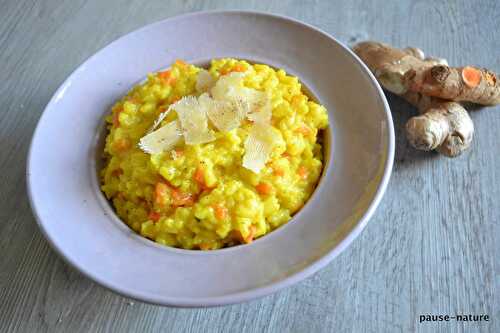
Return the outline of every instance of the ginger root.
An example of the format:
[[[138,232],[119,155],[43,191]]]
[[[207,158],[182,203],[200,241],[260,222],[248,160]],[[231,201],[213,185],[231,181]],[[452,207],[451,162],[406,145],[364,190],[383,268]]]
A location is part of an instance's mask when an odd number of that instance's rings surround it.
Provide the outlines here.
[[[412,92],[408,92],[402,96],[418,109],[421,115],[410,118],[406,124],[406,135],[411,145],[417,149],[426,151],[435,150],[448,157],[453,157],[457,156],[470,147],[472,141],[474,129],[473,123],[467,112],[459,103],[443,100]]]
[[[385,44],[368,41],[354,45],[353,50],[363,61],[373,73],[384,88],[398,95],[406,93],[409,89],[406,85],[406,74],[411,70],[416,70],[420,73],[426,68],[432,67],[432,63],[427,63],[423,61],[424,55],[420,49],[414,48],[408,48],[404,50],[395,48]]]
[[[449,67],[445,65],[437,65],[419,72],[414,70],[408,71],[405,75],[405,84],[411,91],[418,92],[428,95],[456,101],[466,101],[484,105],[493,105],[500,104],[500,84],[497,79],[496,74],[486,69],[479,69],[471,66],[461,67]]]
[[[446,60],[438,58],[426,58],[422,50],[415,48],[397,49],[382,43],[372,42],[360,42],[353,47],[354,52],[361,58],[373,73],[384,88],[404,98],[413,105],[417,107],[421,115],[411,118],[406,125],[406,132],[410,143],[416,148],[422,150],[436,150],[445,156],[452,157],[458,156],[471,145],[474,129],[473,123],[466,110],[458,103],[442,99],[451,97],[455,100],[465,100],[495,103],[500,94],[495,95],[492,91],[485,88],[482,75],[488,71],[481,72],[479,79],[472,73],[471,75],[465,74],[456,84],[452,85],[453,77],[459,69],[448,67]],[[428,73],[432,73],[437,68],[449,68],[451,74],[443,75],[441,83],[428,80]],[[474,82],[479,82],[474,89]],[[492,74],[495,81],[497,76]],[[479,90],[484,92],[479,94]]]
[[[410,91],[421,93],[427,95],[455,101],[465,101],[485,105],[493,105],[500,104],[500,83],[495,73],[486,69],[479,69],[471,66],[459,67],[449,67],[447,63],[433,58],[424,58],[424,54],[420,49],[414,48],[398,49],[382,43],[368,41],[356,44],[353,49],[374,73],[381,84],[388,90],[396,94],[400,95]]]

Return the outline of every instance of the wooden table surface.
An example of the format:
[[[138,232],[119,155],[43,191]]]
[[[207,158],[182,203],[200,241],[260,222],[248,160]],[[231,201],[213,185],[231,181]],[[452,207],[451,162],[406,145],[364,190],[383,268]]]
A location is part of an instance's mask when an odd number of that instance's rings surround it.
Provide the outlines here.
[[[209,309],[176,309],[143,304],[117,295],[95,284],[64,263],[51,249],[40,233],[30,210],[26,193],[25,166],[29,142],[38,119],[54,91],[71,72],[88,57],[114,39],[151,22],[186,12],[210,9],[251,9],[288,15],[316,26],[347,43],[368,38],[387,42],[399,46],[418,46],[457,65],[476,64],[500,72],[500,1],[462,1],[316,1],[312,0],[232,1],[139,1],[60,1],[0,0],[0,139],[2,151],[0,157],[0,332],[151,332],[404,332],[409,331],[500,332],[500,244],[500,106],[472,112],[476,133],[471,150],[456,159],[448,159],[433,153],[417,152],[409,146],[401,129],[414,110],[394,96],[389,96],[396,129],[397,143],[394,171],[386,194],[374,216],[360,237],[325,269],[299,284],[276,294],[245,304]],[[418,323],[421,314],[462,314],[489,314],[491,321],[478,323]]]

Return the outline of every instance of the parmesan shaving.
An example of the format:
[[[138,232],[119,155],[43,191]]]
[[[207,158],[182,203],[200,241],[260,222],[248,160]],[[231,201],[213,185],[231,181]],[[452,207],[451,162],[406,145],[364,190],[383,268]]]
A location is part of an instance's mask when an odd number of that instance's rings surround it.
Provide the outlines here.
[[[252,125],[249,134],[245,142],[244,149],[245,147],[245,154],[243,158],[242,166],[256,173],[259,173],[269,159],[274,147],[275,143],[280,140],[280,136],[276,132],[271,125],[257,122]]]
[[[169,109],[175,110],[179,118],[183,132],[184,137],[186,144],[190,144],[190,145],[206,143],[215,140],[214,134],[209,130],[208,125],[206,110],[205,108],[201,106],[197,98],[193,96],[188,96],[171,105]]]
[[[235,104],[241,113],[248,116],[251,121],[265,123],[269,123],[272,116],[272,110],[270,98],[267,93],[248,88],[243,85],[243,81],[245,74],[237,72],[223,76],[216,82],[215,86],[211,89],[211,93],[214,99],[220,101],[229,101]]]
[[[258,94],[253,94],[252,99],[249,100],[251,112],[248,114],[248,118],[252,121],[257,122],[269,124],[271,120],[272,114],[272,110],[271,103],[270,99],[267,94],[263,92],[256,91],[254,92]]]
[[[208,126],[208,118],[219,131],[230,131],[240,126],[242,121],[246,117],[254,122],[249,135],[245,143],[245,155],[243,159],[243,166],[257,173],[261,170],[269,158],[271,152],[277,140],[277,134],[270,125],[272,113],[271,101],[267,93],[248,88],[243,85],[245,74],[237,72],[222,76],[216,83],[207,70],[201,70],[197,77],[196,89],[200,92],[210,90],[212,97],[206,92],[202,93],[199,97],[191,96],[184,97],[172,105],[156,119],[152,127],[146,136],[141,139],[139,145],[144,152],[157,153],[170,149],[179,141],[180,136],[184,136],[185,143],[190,145],[207,143],[215,140],[215,136]],[[172,109],[176,112],[179,120],[157,129]]]
[[[210,90],[213,86],[215,83],[215,81],[211,74],[206,70],[202,69],[198,72],[196,80],[196,90],[199,92],[206,92]]]
[[[148,134],[140,139],[139,144],[140,149],[147,153],[152,154],[158,154],[164,151],[167,151],[171,149],[180,141],[181,137],[181,132],[179,122],[176,120]]]
[[[229,101],[219,100],[215,100],[209,97],[208,94],[202,94],[199,98],[199,102],[202,107],[204,107],[210,120],[217,129],[224,132],[230,131],[240,126],[247,113],[247,108],[240,103]]]
[[[211,94],[214,99],[219,100],[234,100],[237,94],[236,91],[244,88],[243,85],[243,81],[245,74],[238,72],[234,72],[220,77],[215,84],[215,85],[211,90]]]
[[[166,117],[168,114],[170,110],[165,110],[167,111],[162,112],[159,116],[154,122],[152,126],[149,130],[148,133],[150,133],[154,131],[161,123]]]

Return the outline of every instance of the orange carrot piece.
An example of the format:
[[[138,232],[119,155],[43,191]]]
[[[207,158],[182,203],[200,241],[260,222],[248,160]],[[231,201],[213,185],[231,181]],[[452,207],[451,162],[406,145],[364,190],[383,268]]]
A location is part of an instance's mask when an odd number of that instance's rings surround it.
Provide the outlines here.
[[[180,148],[175,148],[174,151],[176,155],[176,157],[180,157],[184,155],[184,150]]]
[[[175,77],[171,76],[166,82],[167,85],[174,85],[176,83],[177,79]]]
[[[152,220],[153,222],[157,222],[160,218],[162,216],[158,213],[159,212],[151,211],[148,216],[148,218]]]
[[[129,97],[127,97],[126,100],[131,103],[135,104],[139,104],[141,103],[139,99],[133,96]]]
[[[166,85],[173,85],[176,81],[176,79],[172,74],[170,70],[165,70],[167,71],[159,72],[158,75],[159,79]]]
[[[279,176],[277,177],[281,177],[284,176],[284,172],[285,173],[283,169],[282,168],[274,167],[273,170],[274,175]]]
[[[215,185],[214,187],[204,187],[202,190],[201,188],[202,192],[198,195],[207,194],[214,190],[215,189]]]
[[[192,206],[194,203],[194,198],[192,194],[188,193],[184,193],[180,190],[176,188],[173,188],[171,194],[172,194],[173,204],[175,206]]]
[[[168,79],[171,75],[171,71],[169,70],[165,70],[167,71],[158,72],[158,77],[161,79]]]
[[[129,140],[125,138],[121,138],[121,139],[116,140],[113,145],[116,150],[119,151],[124,151],[130,148],[131,144]]]
[[[158,182],[157,184],[156,182],[155,189],[154,202],[159,205],[164,205],[168,194],[169,186],[166,184],[162,182]]]
[[[296,105],[300,103],[302,99],[302,96],[300,95],[296,95],[292,97],[291,101],[292,105]]]
[[[481,81],[482,76],[481,75],[481,71],[473,67],[467,66],[462,69],[462,78],[464,82],[468,87],[473,88],[477,86],[478,86]]]
[[[223,205],[219,203],[217,204],[215,204],[211,207],[214,209],[214,213],[215,217],[219,220],[223,220],[227,218],[228,214],[228,209]]]
[[[306,180],[309,174],[309,172],[307,168],[303,166],[301,166],[299,167],[297,172],[300,178],[305,180],[305,178]]]
[[[246,67],[244,65],[240,64],[236,64],[232,69],[231,72],[242,72],[246,71]]]
[[[194,174],[193,173],[193,178],[201,187],[205,187],[205,182],[204,171],[202,167],[200,166],[198,166]]]
[[[175,66],[176,65],[182,68],[186,67],[189,65],[186,62],[181,59],[177,59],[175,62]]]
[[[299,127],[294,131],[301,134],[305,136],[311,135],[312,131],[307,125],[303,125]]]
[[[272,191],[272,187],[271,185],[267,183],[262,182],[258,184],[257,183],[256,187],[255,187],[258,193],[263,195],[267,195]]]
[[[253,225],[251,225],[249,229],[249,234],[244,238],[244,242],[248,244],[252,242],[256,232],[256,227]]]
[[[120,126],[119,118],[119,114],[123,111],[123,108],[121,107],[113,113],[113,125],[115,128]]]
[[[183,150],[179,148],[175,148],[172,152],[172,157],[173,159],[177,159],[183,156],[184,156],[184,150]]]
[[[113,125],[115,128],[119,127],[120,123],[119,122],[119,111],[118,111],[113,114]]]
[[[121,176],[124,172],[123,169],[119,168],[114,170],[111,173],[112,176],[117,177]]]
[[[205,242],[203,243],[201,243],[197,246],[201,249],[200,250],[206,251],[207,250],[211,250],[212,248],[210,244]]]

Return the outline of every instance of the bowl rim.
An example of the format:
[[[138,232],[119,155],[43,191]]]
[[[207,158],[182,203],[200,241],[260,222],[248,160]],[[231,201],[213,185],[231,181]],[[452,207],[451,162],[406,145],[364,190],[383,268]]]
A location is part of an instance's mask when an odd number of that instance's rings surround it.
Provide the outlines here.
[[[393,122],[389,105],[381,87],[371,72],[355,53],[337,39],[326,32],[318,28],[294,18],[283,15],[261,11],[251,10],[204,10],[171,16],[148,24],[137,29],[127,32],[104,46],[80,63],[76,69],[71,72],[55,92],[45,107],[38,121],[31,140],[27,158],[26,171],[26,178],[27,192],[30,206],[38,226],[40,230],[52,249],[69,265],[91,280],[118,294],[144,302],[152,304],[177,307],[198,307],[221,306],[245,302],[265,296],[288,287],[310,276],[323,268],[339,254],[345,250],[359,235],[366,226],[379,204],[387,188],[393,167],[395,150],[395,136]],[[39,128],[48,108],[54,103],[72,78],[81,68],[86,63],[93,58],[102,50],[128,36],[130,34],[154,27],[167,21],[216,14],[256,15],[290,22],[321,34],[334,42],[348,53],[367,76],[381,99],[387,122],[387,152],[384,163],[383,173],[371,202],[356,224],[345,237],[334,247],[324,255],[311,263],[306,267],[282,279],[264,286],[220,296],[194,298],[184,297],[157,296],[152,297],[136,291],[115,286],[89,271],[65,255],[63,250],[56,245],[46,230],[37,211],[31,186],[32,152]]]

